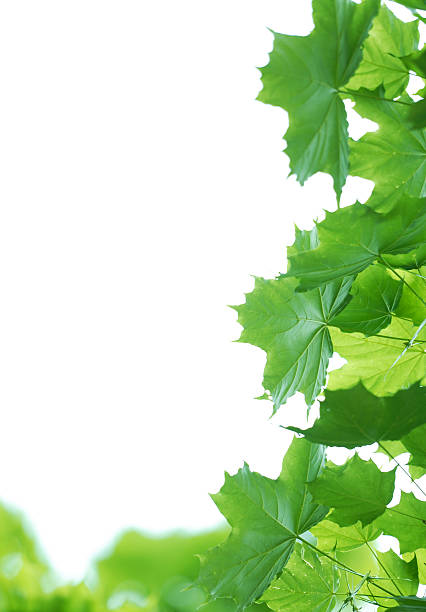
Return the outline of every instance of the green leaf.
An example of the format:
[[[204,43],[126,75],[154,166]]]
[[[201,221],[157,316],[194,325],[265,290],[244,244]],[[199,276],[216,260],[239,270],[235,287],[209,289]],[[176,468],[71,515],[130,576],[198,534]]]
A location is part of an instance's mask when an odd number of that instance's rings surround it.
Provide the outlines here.
[[[426,469],[426,425],[418,427],[402,438],[402,442],[407,450],[412,456],[409,463],[412,465]]]
[[[423,78],[426,78],[426,46],[420,50],[416,50],[411,53],[407,56],[401,57],[401,60],[407,68],[407,69],[412,70],[417,73],[417,75]],[[410,23],[416,23],[415,21]]]
[[[419,500],[411,493],[407,493],[401,492],[401,502],[396,506],[387,509],[375,522],[375,526],[386,534],[394,536],[399,539],[401,553],[409,552],[413,552],[425,542],[426,534],[426,503]]]
[[[409,8],[426,10],[426,0],[393,0],[396,2],[405,6]]]
[[[426,194],[426,130],[413,130],[410,120],[411,104],[404,104],[412,100],[406,97],[397,103],[377,99],[384,97],[380,90],[373,92],[362,90],[359,95],[354,96],[356,100],[355,110],[361,115],[379,124],[379,131],[366,133],[360,140],[351,142],[350,174],[375,181],[375,189],[367,204],[379,212],[389,212],[402,195],[423,198]]]
[[[378,0],[365,0],[358,6],[350,0],[313,0],[314,31],[306,37],[284,35],[275,33],[274,45],[268,65],[261,69],[263,88],[258,97],[262,102],[283,108],[289,113],[289,128],[285,135],[291,170],[302,184],[312,175],[321,170],[332,175],[336,192],[339,198],[348,172],[348,140],[346,112],[338,91],[350,78],[361,61],[362,54],[361,47],[380,4]]]
[[[382,596],[386,594],[380,587],[384,587],[388,592],[397,595],[416,595],[418,588],[418,571],[416,557],[407,563],[391,550],[385,553],[375,552],[378,563],[378,571],[376,575],[382,580],[373,581],[369,582],[368,588],[364,588],[361,592],[364,596],[374,595],[380,601]]]
[[[198,583],[207,590],[211,598],[228,597],[236,600],[237,610],[241,610],[260,597],[288,561],[293,551],[296,539],[325,517],[328,509],[315,503],[307,489],[307,484],[315,479],[322,467],[324,459],[324,448],[300,439],[295,439],[284,457],[282,472],[277,480],[272,480],[250,470],[246,464],[235,476],[226,475],[225,483],[220,492],[212,497],[216,504],[233,528],[231,534],[223,544],[209,551],[202,561]]]
[[[311,428],[303,430],[296,427],[288,427],[288,429],[301,433],[312,442],[320,443],[330,446],[342,446],[348,448],[353,448],[374,443],[383,440],[399,440],[426,422],[426,387],[413,386],[407,390],[399,391],[396,395],[389,397],[377,397],[366,390],[361,383],[349,390],[326,391],[325,400],[320,405],[320,417]],[[423,446],[426,439],[426,435],[423,439]],[[403,441],[405,446],[405,437]]]
[[[317,503],[326,503],[334,509],[327,518],[343,527],[354,524],[359,520],[364,525],[370,523],[386,510],[387,505],[393,498],[395,477],[394,471],[385,473],[380,471],[372,461],[363,461],[356,454],[342,466],[326,467],[318,479],[309,485],[309,489]]]
[[[329,612],[335,609],[338,600],[336,596],[339,586],[339,572],[336,566],[327,559],[318,557],[313,551],[297,547],[288,564],[279,578],[275,580],[260,600],[265,601],[272,610],[290,612]]]
[[[399,255],[387,255],[386,260],[392,267],[397,268],[401,268],[411,270],[419,269],[426,264],[426,243],[416,249],[408,253]]]
[[[419,299],[419,295],[426,303],[426,284],[425,280],[426,274],[426,268],[424,267],[418,271],[414,272],[411,271],[407,272],[400,270],[398,272],[399,276],[404,278],[405,284],[400,301],[395,310],[395,314],[399,317],[409,319],[419,326],[426,317],[426,306]]]
[[[290,256],[287,277],[297,277],[300,281],[299,290],[304,291],[321,285],[332,280],[361,272],[383,255],[409,252],[426,241],[426,199],[421,200],[404,198],[399,201],[391,211],[386,214],[377,213],[368,206],[357,203],[353,205],[327,214],[324,220],[317,225],[319,246],[309,251],[304,251]]]
[[[402,281],[394,279],[386,268],[382,265],[377,264],[369,267],[358,275],[352,286],[350,294],[353,298],[350,302],[330,323],[345,332],[360,332],[368,336],[377,334],[382,329],[391,323],[392,316],[398,305],[402,291]]]
[[[334,348],[348,363],[330,373],[328,389],[332,390],[349,388],[361,381],[368,391],[380,397],[392,395],[424,378],[426,367],[426,354],[423,349],[424,344],[416,344],[407,349],[407,343],[417,331],[417,327],[407,322],[395,318],[390,325],[377,336],[367,338],[359,333],[345,334],[336,328],[331,328],[331,335]],[[422,341],[426,340],[426,335],[424,327],[417,340]]]
[[[410,54],[418,48],[419,35],[418,22],[414,21],[407,23],[400,21],[386,6],[382,6],[364,45],[363,58],[356,72],[347,85],[347,89],[356,89],[365,88],[374,90],[383,84],[386,96],[392,98],[399,95],[406,88],[409,78],[408,68],[399,58]]]
[[[396,597],[395,599],[400,605],[392,608],[392,612],[421,612],[426,610],[426,598],[410,597]],[[399,2],[401,0],[395,0]]]
[[[409,125],[415,130],[420,130],[426,128],[426,100],[423,99],[416,102],[411,106],[409,110],[408,117]]]
[[[376,540],[380,536],[381,532],[374,524],[370,524],[363,527],[360,521],[353,525],[345,527],[341,527],[332,521],[325,519],[311,529],[311,533],[317,538],[317,547],[324,552],[329,552],[335,550],[346,551],[358,548],[369,542]]]
[[[317,228],[315,227],[311,230],[301,230],[295,225],[295,238],[294,242],[291,246],[287,247],[287,257],[293,256],[299,253],[313,249],[317,247],[319,243],[318,236]],[[425,256],[426,259],[426,253]]]
[[[352,279],[344,279],[305,294],[295,293],[297,281],[284,277],[274,280],[256,278],[254,291],[246,295],[246,303],[234,308],[238,313],[238,320],[244,329],[239,340],[260,347],[268,354],[263,383],[265,389],[271,392],[275,410],[297,391],[303,392],[307,403],[311,405],[325,383],[327,366],[333,350],[328,329],[328,323],[346,303]]]

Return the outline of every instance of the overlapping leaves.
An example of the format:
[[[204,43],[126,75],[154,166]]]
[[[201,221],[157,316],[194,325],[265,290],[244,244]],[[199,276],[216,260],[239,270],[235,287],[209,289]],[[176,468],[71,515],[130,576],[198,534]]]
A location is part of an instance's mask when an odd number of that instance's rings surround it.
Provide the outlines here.
[[[371,0],[313,0],[314,31],[305,37],[276,34],[269,64],[262,69],[261,101],[286,109],[290,117],[286,139],[291,171],[302,183],[318,171],[331,173],[338,199],[348,173],[375,182],[370,200],[329,213],[310,232],[297,230],[294,244],[288,248],[288,273],[271,280],[259,279],[243,305],[236,307],[243,330],[240,340],[262,348],[267,354],[263,385],[276,410],[294,393],[301,392],[310,406],[326,386],[319,419],[309,428],[287,427],[306,437],[294,442],[281,475],[275,482],[245,468],[227,480],[215,501],[234,528],[228,542],[209,553],[200,578],[212,597],[231,597],[240,609],[261,597],[274,610],[338,611],[373,603],[380,609],[423,609],[423,600],[415,596],[419,579],[424,577],[426,506],[410,492],[395,503],[395,469],[382,472],[372,460],[364,461],[356,454],[342,466],[330,464],[304,477],[296,462],[306,467],[306,453],[310,443],[354,448],[376,442],[391,459],[408,452],[411,479],[421,477],[426,467],[426,437],[425,394],[426,372],[426,193],[426,116],[424,101],[406,94],[410,71],[426,77],[425,50],[418,49],[420,9],[426,8],[423,0],[400,0],[418,19],[403,23],[388,7]],[[343,98],[353,99],[357,113],[379,125],[356,141],[349,140]],[[371,567],[355,573],[341,559],[354,550],[367,550],[373,560]],[[403,558],[393,552],[378,552],[374,542],[382,533],[398,537]],[[292,512],[300,505],[302,497],[312,508],[310,533],[301,533],[308,523],[294,525]],[[347,363],[327,374],[329,359],[337,352]],[[300,460],[294,449],[304,449]]]
[[[314,502],[307,488],[309,482],[315,479],[323,465],[324,447],[302,440],[295,440],[284,458],[281,475],[274,481],[250,470],[246,464],[235,476],[226,475],[225,484],[213,499],[232,527],[231,534],[224,544],[211,550],[202,561],[199,583],[207,590],[211,598],[224,597],[232,598],[237,603],[237,609],[242,609],[260,597],[288,561],[293,551],[297,539],[325,516],[329,508]]]

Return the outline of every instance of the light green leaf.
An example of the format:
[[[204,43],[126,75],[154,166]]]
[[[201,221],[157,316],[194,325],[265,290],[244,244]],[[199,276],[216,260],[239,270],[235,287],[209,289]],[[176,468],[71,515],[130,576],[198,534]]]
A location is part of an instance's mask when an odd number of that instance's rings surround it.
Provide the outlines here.
[[[300,439],[295,439],[284,457],[282,472],[277,480],[272,480],[250,470],[246,464],[235,476],[226,475],[225,483],[220,492],[212,497],[216,504],[233,528],[231,534],[223,544],[209,551],[202,561],[198,583],[207,590],[211,598],[226,597],[234,599],[237,605],[237,610],[241,610],[260,597],[288,561],[293,551],[296,539],[325,517],[328,509],[315,503],[307,489],[307,484],[315,479],[322,467],[324,459],[324,448]]]
[[[361,272],[354,282],[350,293],[352,300],[330,323],[345,332],[359,332],[368,336],[377,334],[382,329],[391,323],[392,316],[398,305],[402,292],[402,281],[394,279],[383,265],[376,264]]]
[[[401,389],[407,388],[416,382],[424,378],[426,369],[426,356],[423,343],[413,345],[403,354],[408,342],[417,331],[417,327],[406,321],[394,319],[391,324],[376,336],[367,338],[360,334],[345,334],[336,328],[331,328],[331,334],[334,350],[338,352],[340,356],[348,360],[348,363],[330,373],[328,389],[333,390],[351,388],[361,381],[368,391],[380,397],[392,395]],[[419,341],[426,341],[426,335],[424,327],[418,338]]]
[[[377,213],[368,206],[357,203],[331,213],[327,213],[325,219],[317,225],[319,244],[315,249],[293,254],[289,257],[289,269],[286,276],[297,277],[300,281],[299,290],[304,291],[321,285],[332,280],[361,272],[383,255],[409,252],[426,242],[426,199],[421,200],[404,198],[399,201],[389,213],[383,214]]]
[[[335,610],[338,599],[336,595],[339,587],[339,572],[336,566],[326,558],[321,558],[309,549],[302,549],[298,546],[294,552],[287,566],[279,578],[275,580],[260,600],[267,603],[270,609],[280,612],[330,612]]]
[[[409,253],[400,255],[387,255],[386,260],[392,267],[397,268],[401,268],[411,270],[418,270],[426,264],[426,244],[424,244]]]
[[[366,133],[360,140],[351,142],[350,174],[375,181],[375,188],[367,204],[379,212],[388,212],[400,200],[402,195],[423,198],[426,194],[426,133],[424,129],[413,130],[409,119],[411,98],[405,97],[397,103],[376,99],[384,96],[381,91],[370,92],[363,90],[356,98],[355,110],[361,115],[379,124],[379,131]]]
[[[349,390],[326,391],[325,400],[320,405],[320,417],[311,428],[303,430],[296,427],[287,428],[302,434],[312,442],[320,443],[330,446],[342,446],[348,448],[353,448],[374,443],[383,440],[399,440],[407,434],[414,433],[418,427],[426,422],[426,387],[413,386],[407,390],[403,390],[390,397],[378,397],[367,391],[361,383]]]
[[[339,198],[348,172],[348,141],[346,112],[338,91],[350,78],[359,64],[362,56],[361,47],[380,4],[378,0],[365,0],[358,6],[350,0],[313,0],[313,16],[316,29],[308,36],[304,37],[275,34],[274,46],[268,65],[261,69],[263,88],[258,97],[262,102],[283,108],[289,113],[289,128],[285,136],[291,169],[302,185],[315,172],[323,171],[332,175],[336,192]]]
[[[407,493],[401,492],[401,502],[396,506],[389,508],[380,516],[375,520],[375,526],[386,534],[394,536],[399,539],[401,553],[410,552],[415,552],[426,540],[426,503],[419,500],[411,493]]]
[[[244,328],[239,341],[249,343],[259,347],[268,354],[263,383],[265,389],[271,392],[275,410],[297,391],[303,392],[307,403],[311,405],[325,383],[327,366],[333,350],[328,329],[328,323],[346,303],[352,279],[344,279],[304,294],[296,293],[297,280],[284,277],[274,280],[256,278],[254,291],[246,295],[246,303],[234,308],[238,313],[238,321]]]
[[[386,594],[380,587],[386,588],[387,592],[396,595],[416,595],[418,588],[418,571],[416,557],[408,562],[403,560],[395,553],[391,549],[385,553],[375,552],[378,563],[378,571],[376,575],[382,580],[370,581],[368,588],[363,588],[361,592],[364,596],[374,595],[380,602],[382,597]]]
[[[311,533],[318,539],[317,547],[324,552],[329,552],[335,549],[342,551],[352,550],[360,547],[367,543],[376,540],[382,532],[373,523],[362,527],[361,521],[346,527],[341,527],[332,521],[325,519],[311,529]]]
[[[386,6],[382,6],[364,45],[363,58],[356,72],[347,85],[347,89],[359,89],[364,87],[368,89],[374,90],[383,84],[386,96],[392,98],[400,94],[406,88],[409,78],[408,67],[398,58],[408,55],[418,48],[419,35],[418,22],[414,21],[407,23],[400,21]]]
[[[357,454],[341,466],[326,467],[321,475],[309,485],[309,489],[317,503],[326,503],[334,509],[327,518],[343,527],[354,524],[359,520],[364,525],[370,523],[385,511],[387,505],[393,498],[395,477],[394,471],[385,473],[380,471],[372,461],[362,461]]]
[[[426,268],[424,267],[417,271],[410,271],[406,272],[402,270],[397,271],[400,277],[404,278],[405,284],[400,301],[395,310],[395,314],[399,317],[409,319],[419,326],[426,317],[426,306],[420,301],[419,297],[426,302]]]

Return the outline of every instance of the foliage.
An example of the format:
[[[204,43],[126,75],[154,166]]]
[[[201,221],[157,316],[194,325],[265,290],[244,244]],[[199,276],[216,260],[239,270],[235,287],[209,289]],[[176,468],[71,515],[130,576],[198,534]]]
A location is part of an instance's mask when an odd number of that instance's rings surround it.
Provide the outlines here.
[[[212,601],[233,600],[239,611],[255,601],[265,602],[273,610],[332,612],[367,609],[426,610],[425,599],[417,596],[419,583],[426,581],[426,492],[421,479],[426,467],[425,361],[426,357],[426,110],[423,87],[420,100],[406,93],[411,73],[426,79],[426,51],[419,48],[419,28],[426,19],[417,10],[426,8],[424,0],[397,0],[411,10],[412,21],[403,23],[386,3],[373,0],[312,0],[314,30],[306,37],[274,33],[274,43],[269,62],[261,71],[262,89],[257,99],[288,111],[289,127],[285,136],[291,171],[302,184],[318,171],[332,175],[338,207],[309,231],[296,228],[294,244],[288,248],[288,271],[272,279],[257,278],[243,305],[235,306],[242,329],[240,340],[266,351],[263,399],[272,400],[274,413],[297,392],[303,393],[308,408],[319,399],[319,418],[305,430],[289,424],[287,428],[298,434],[285,455],[280,476],[275,481],[251,471],[246,464],[235,476],[226,475],[224,487],[213,498],[232,528],[227,540],[203,556],[198,581]],[[369,201],[340,208],[340,196],[348,174],[375,182]],[[378,127],[356,140],[349,138],[345,100],[363,117],[375,122]],[[355,454],[341,466],[323,462],[325,445],[355,449]],[[400,553],[380,551],[381,533],[399,540]],[[395,475],[404,472],[411,480],[411,493],[395,491]],[[378,444],[369,461],[359,458],[360,446]],[[334,352],[347,361],[329,374],[328,365]],[[380,469],[380,452],[393,462],[391,468]]]
[[[106,612],[111,609],[120,612],[195,612],[205,601],[206,597],[200,588],[190,588],[198,572],[198,562],[196,555],[217,544],[226,536],[228,530],[224,528],[201,534],[191,534],[177,533],[162,537],[150,537],[134,530],[123,533],[91,569],[87,583],[61,585],[40,551],[30,530],[20,515],[0,504],[0,611],[5,612]],[[207,612],[234,612],[234,607],[231,602],[223,600],[205,606]],[[266,612],[268,607],[264,604],[256,607],[256,612]]]

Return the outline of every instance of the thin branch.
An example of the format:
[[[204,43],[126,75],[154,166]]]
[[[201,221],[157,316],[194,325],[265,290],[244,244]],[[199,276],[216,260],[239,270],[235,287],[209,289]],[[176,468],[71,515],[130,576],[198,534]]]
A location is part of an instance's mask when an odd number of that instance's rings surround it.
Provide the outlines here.
[[[422,489],[418,483],[413,479],[411,475],[398,461],[379,441],[378,443],[379,447],[392,459],[410,479],[414,485],[418,488],[421,493],[426,496],[426,494]]]

